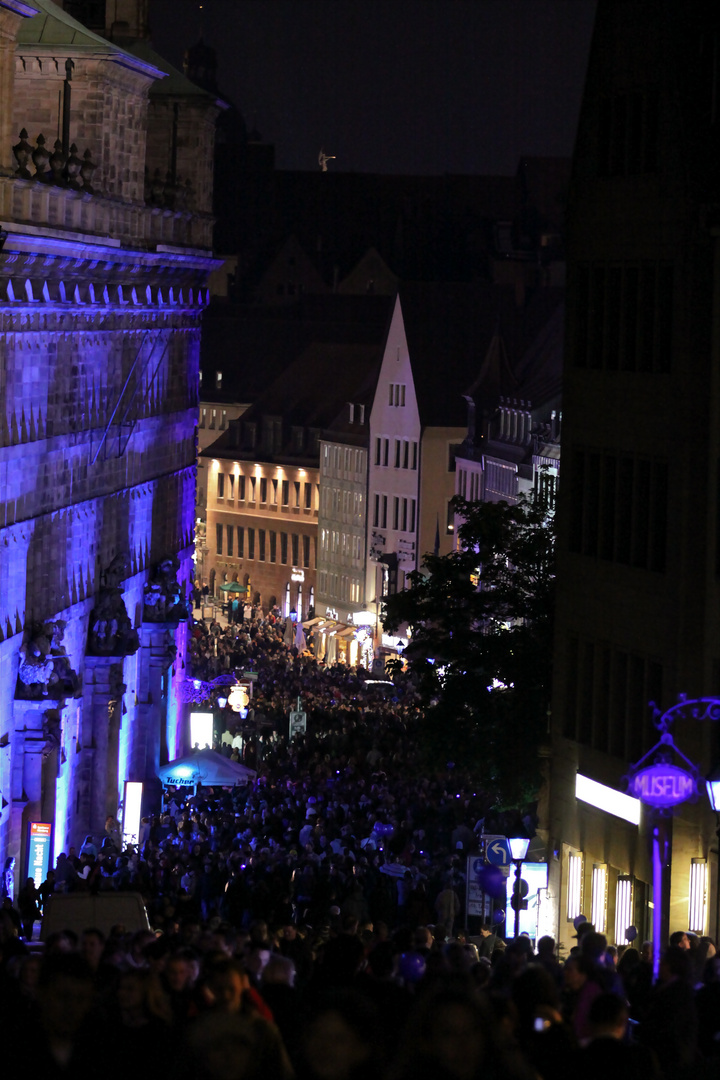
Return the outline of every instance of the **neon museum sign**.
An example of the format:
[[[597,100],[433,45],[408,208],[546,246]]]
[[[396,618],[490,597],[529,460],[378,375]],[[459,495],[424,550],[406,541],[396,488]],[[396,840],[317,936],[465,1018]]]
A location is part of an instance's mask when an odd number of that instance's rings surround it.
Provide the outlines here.
[[[641,770],[631,777],[628,786],[628,794],[640,799],[645,804],[662,809],[668,809],[697,796],[697,783],[695,777],[678,766],[667,763],[656,763]]]

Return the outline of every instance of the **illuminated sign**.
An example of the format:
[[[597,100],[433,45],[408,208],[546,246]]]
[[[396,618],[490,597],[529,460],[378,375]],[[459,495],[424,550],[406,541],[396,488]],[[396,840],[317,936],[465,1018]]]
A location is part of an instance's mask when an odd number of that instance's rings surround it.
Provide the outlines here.
[[[124,849],[129,844],[137,845],[139,837],[141,820],[141,810],[143,790],[143,782],[126,781],[124,787],[123,818],[123,845]]]
[[[213,712],[190,712],[190,728],[191,746],[207,747],[212,747],[213,743]]]
[[[52,827],[50,823],[31,822],[29,828],[28,855],[28,868],[27,877],[32,877],[38,889],[47,876],[50,862],[50,848]]]
[[[304,571],[305,570],[293,567],[291,573],[291,580],[294,582],[304,582],[305,578]]]
[[[669,808],[696,796],[697,792],[696,780],[692,775],[678,766],[665,763],[657,763],[641,770],[631,777],[629,783],[629,793],[648,805],[659,808]]]
[[[600,783],[588,777],[578,773],[576,777],[576,795],[577,799],[608,813],[621,818],[635,825],[639,825],[641,808],[639,800]]]

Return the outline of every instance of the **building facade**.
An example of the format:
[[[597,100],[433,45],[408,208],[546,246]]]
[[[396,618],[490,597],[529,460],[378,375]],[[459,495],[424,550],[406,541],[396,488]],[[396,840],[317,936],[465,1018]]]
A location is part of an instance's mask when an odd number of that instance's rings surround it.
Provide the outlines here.
[[[549,815],[542,824],[550,861],[550,891],[557,903],[555,932],[566,946],[571,945],[573,916],[591,911],[621,945],[628,924],[647,937],[650,902],[664,911],[664,933],[678,929],[717,934],[717,829],[704,796],[677,809],[672,820],[671,871],[666,895],[652,897],[649,847],[654,821],[645,808],[635,821],[618,815],[616,795],[625,793],[627,769],[659,740],[649,701],[665,711],[685,692],[692,699],[720,691],[720,588],[718,552],[718,271],[717,68],[718,14],[699,5],[600,0],[579,127],[568,211],[568,290],[563,402],[563,477],[558,506],[558,580]],[[706,774],[717,761],[718,725],[687,720],[673,732],[681,749]]]
[[[210,250],[209,179],[204,177],[193,209],[167,192],[145,189],[146,144],[152,133],[152,89],[166,74],[152,63],[90,31],[49,0],[1,0],[0,10],[0,701],[0,859],[15,858],[18,880],[24,879],[28,825],[35,821],[52,824],[55,853],[81,843],[87,833],[102,836],[107,815],[117,816],[125,780],[144,781],[148,799],[157,791],[157,767],[182,751],[185,736],[178,687],[184,676],[186,588],[191,579],[200,316],[207,301],[206,280],[214,264]],[[192,164],[198,179],[206,162]]]

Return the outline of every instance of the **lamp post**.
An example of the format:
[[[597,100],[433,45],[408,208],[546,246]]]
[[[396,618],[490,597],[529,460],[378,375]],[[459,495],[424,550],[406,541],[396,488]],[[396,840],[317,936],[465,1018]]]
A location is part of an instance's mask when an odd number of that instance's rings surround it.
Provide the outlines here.
[[[515,879],[513,889],[512,905],[515,911],[514,928],[514,937],[518,939],[519,933],[520,912],[524,898],[522,894],[522,864],[526,857],[530,842],[529,838],[509,838],[511,858],[515,865]]]

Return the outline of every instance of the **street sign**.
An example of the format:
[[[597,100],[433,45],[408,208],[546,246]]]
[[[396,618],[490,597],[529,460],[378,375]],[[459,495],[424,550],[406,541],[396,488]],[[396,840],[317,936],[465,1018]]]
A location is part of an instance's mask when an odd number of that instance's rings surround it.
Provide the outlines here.
[[[512,861],[509,845],[507,838],[503,836],[494,836],[490,837],[486,837],[486,859],[489,864],[499,866],[509,866]]]

